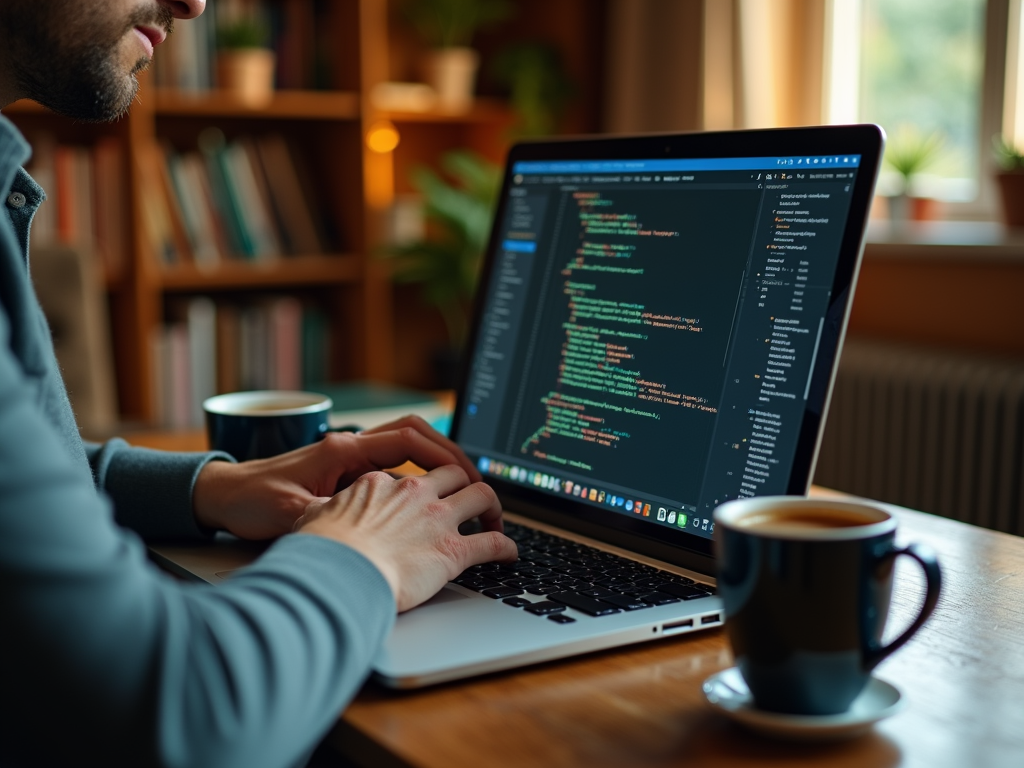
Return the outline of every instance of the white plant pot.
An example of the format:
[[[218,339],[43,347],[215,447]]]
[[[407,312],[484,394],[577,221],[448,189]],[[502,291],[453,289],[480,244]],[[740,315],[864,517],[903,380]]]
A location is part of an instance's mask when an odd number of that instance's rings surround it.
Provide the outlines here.
[[[472,107],[476,76],[479,65],[479,54],[471,48],[456,47],[436,50],[428,54],[426,62],[426,80],[436,91],[438,108],[443,111],[457,113],[469,111]]]

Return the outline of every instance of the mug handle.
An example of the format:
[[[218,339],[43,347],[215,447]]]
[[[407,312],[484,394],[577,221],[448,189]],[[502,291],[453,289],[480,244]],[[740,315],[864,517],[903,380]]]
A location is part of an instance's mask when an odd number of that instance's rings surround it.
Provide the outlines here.
[[[941,589],[942,577],[937,558],[933,550],[926,546],[917,544],[912,544],[902,548],[897,548],[883,556],[883,559],[894,559],[904,554],[917,561],[922,567],[926,580],[926,595],[919,614],[906,630],[889,644],[878,648],[869,648],[865,655],[866,670],[872,670],[883,660],[900,648],[917,632],[930,616],[936,606]]]

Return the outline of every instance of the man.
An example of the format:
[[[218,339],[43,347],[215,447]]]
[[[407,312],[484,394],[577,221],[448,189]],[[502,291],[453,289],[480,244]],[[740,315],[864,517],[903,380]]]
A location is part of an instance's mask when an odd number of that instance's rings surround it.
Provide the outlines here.
[[[515,545],[502,534],[498,501],[457,447],[415,418],[357,435],[333,435],[320,443],[274,459],[237,464],[218,454],[167,454],[130,448],[122,441],[82,446],[28,273],[28,226],[44,194],[21,168],[29,149],[11,123],[0,115],[0,362],[0,673],[5,712],[0,720],[0,765],[74,765],[286,766],[301,763],[363,680],[395,614],[425,600],[471,563],[515,557]],[[127,111],[138,87],[133,74],[145,67],[174,20],[192,18],[204,11],[204,0],[0,0],[0,108],[25,96],[79,120],[111,120]],[[145,536],[204,536],[221,529],[249,538],[280,538],[257,563],[216,589],[176,583],[148,564],[141,543],[112,519]],[[377,470],[409,459],[430,470],[425,477],[396,481]],[[461,537],[456,526],[479,515],[485,532]]]

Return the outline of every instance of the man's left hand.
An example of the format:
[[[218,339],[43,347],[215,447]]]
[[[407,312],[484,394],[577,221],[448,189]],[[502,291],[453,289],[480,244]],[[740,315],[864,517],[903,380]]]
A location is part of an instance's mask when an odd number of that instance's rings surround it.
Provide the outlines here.
[[[320,442],[276,457],[233,464],[222,461],[210,461],[200,473],[193,491],[193,512],[200,525],[216,530],[226,530],[244,539],[269,539],[291,532],[296,520],[302,516],[311,501],[329,498],[368,472],[396,467],[410,461],[426,470],[452,464],[460,466],[474,483],[481,479],[481,475],[458,446],[432,428],[421,417],[409,416],[397,421],[358,433],[330,433]]]

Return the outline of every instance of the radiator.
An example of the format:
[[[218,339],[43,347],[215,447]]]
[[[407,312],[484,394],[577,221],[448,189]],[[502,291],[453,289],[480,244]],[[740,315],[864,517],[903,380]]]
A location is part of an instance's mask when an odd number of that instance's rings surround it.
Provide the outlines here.
[[[856,340],[849,340],[843,350],[814,479],[816,484],[949,517],[1000,531],[1024,536],[1024,361],[987,358]]]

